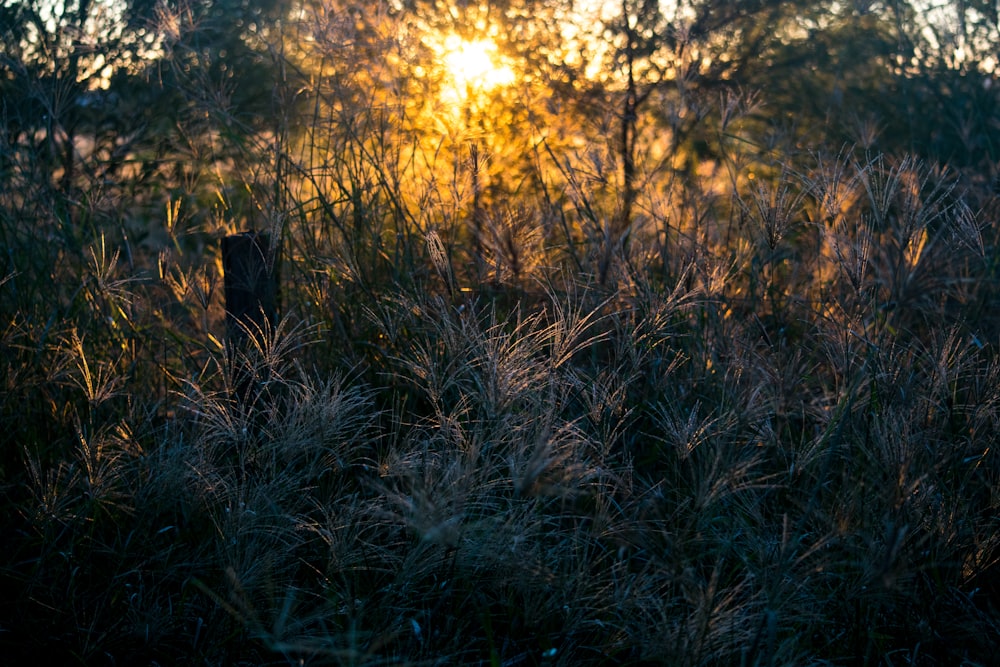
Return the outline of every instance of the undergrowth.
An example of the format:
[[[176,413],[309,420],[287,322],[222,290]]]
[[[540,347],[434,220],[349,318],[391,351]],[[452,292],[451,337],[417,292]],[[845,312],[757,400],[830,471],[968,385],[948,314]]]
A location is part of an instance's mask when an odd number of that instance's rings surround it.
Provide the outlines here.
[[[214,207],[172,194],[131,210],[113,188],[79,199],[53,189],[26,151],[4,144],[9,177],[0,188],[0,393],[3,558],[0,562],[0,641],[5,659],[90,664],[484,664],[619,665],[990,664],[1000,648],[1000,483],[996,193],[968,174],[863,147],[775,156],[730,117],[715,171],[637,193],[635,225],[623,239],[607,232],[616,204],[589,191],[580,154],[546,168],[563,190],[513,203],[486,202],[470,228],[463,185],[408,178],[387,118],[364,108],[327,163],[308,162],[295,141],[279,132],[244,148],[247,164],[274,166],[249,175],[238,159],[217,187]],[[282,253],[282,317],[236,341],[225,336],[219,237],[238,226],[237,182]],[[311,129],[323,138],[344,120],[315,113]],[[246,368],[254,379],[248,395],[234,389]]]

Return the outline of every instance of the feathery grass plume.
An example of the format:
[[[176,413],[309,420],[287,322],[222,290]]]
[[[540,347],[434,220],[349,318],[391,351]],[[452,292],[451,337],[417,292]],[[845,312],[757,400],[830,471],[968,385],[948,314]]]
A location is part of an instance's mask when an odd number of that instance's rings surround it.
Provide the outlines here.
[[[453,298],[455,297],[456,287],[455,277],[443,243],[440,236],[436,230],[430,230],[426,237],[426,241],[431,261],[435,269],[445,282],[449,295]]]
[[[291,325],[283,319],[266,340],[257,340],[252,352],[255,372],[267,381],[251,411],[231,410],[225,394],[214,394],[193,383],[189,388],[190,411],[195,417],[193,438],[184,451],[183,475],[185,492],[180,510],[190,523],[186,530],[194,530],[212,546],[198,567],[198,588],[224,605],[236,622],[270,650],[300,651],[305,655],[341,654],[340,637],[313,637],[304,629],[321,627],[328,612],[316,594],[298,595],[301,577],[309,577],[324,560],[311,562],[317,553],[317,521],[327,503],[358,493],[359,474],[371,467],[373,452],[370,438],[375,416],[370,394],[335,377],[322,383],[307,375],[291,356],[315,339],[315,330]]]
[[[526,207],[522,206],[516,208],[506,207],[484,213],[480,233],[484,255],[484,261],[489,271],[489,282],[497,286],[505,285],[522,286],[529,282],[539,268],[545,257],[543,230],[535,213]]]
[[[799,189],[792,190],[795,186],[790,173],[781,173],[773,183],[756,178],[750,189],[750,201],[738,200],[742,211],[754,224],[758,232],[760,241],[772,254],[776,251],[779,244],[792,229],[793,225],[797,223],[806,191]]]

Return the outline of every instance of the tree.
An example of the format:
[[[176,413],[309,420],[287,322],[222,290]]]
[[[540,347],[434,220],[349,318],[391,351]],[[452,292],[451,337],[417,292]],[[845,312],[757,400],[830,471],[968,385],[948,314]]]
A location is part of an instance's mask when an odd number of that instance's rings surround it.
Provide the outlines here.
[[[252,3],[246,0],[220,0],[196,4],[147,0],[78,0],[62,3],[45,0],[5,0],[0,7],[0,85],[3,91],[3,131],[8,151],[5,159],[20,163],[19,174],[32,174],[30,187],[47,187],[55,196],[39,193],[38,202],[58,203],[67,219],[88,218],[80,204],[103,193],[112,199],[111,190],[137,196],[139,183],[149,193],[150,178],[169,188],[183,170],[173,158],[182,144],[207,130],[203,121],[206,111],[225,107],[228,118],[244,125],[239,131],[249,134],[271,108],[266,58],[254,36],[267,30],[279,13],[276,3]]]
[[[646,181],[682,166],[682,151],[692,149],[705,138],[698,133],[707,118],[719,116],[718,101],[722,92],[737,90],[753,83],[767,58],[786,41],[803,39],[794,31],[802,13],[815,10],[815,3],[760,0],[733,3],[721,0],[663,3],[653,0],[621,0],[608,8],[590,33],[579,40],[588,53],[583,58],[571,51],[547,51],[552,88],[585,113],[604,113],[610,120],[597,131],[615,136],[610,148],[617,167],[618,203],[603,232],[605,247],[598,270],[600,282],[606,281],[615,248],[624,248],[632,231],[637,201]]]
[[[887,9],[895,25],[899,45],[895,55],[896,73],[903,93],[896,111],[908,124],[905,147],[913,153],[960,167],[969,167],[995,174],[1000,155],[1000,143],[996,138],[996,128],[1000,120],[997,79],[1000,48],[1000,26],[997,3],[987,0],[944,0],[927,8],[906,2],[890,3]]]
[[[23,150],[28,150],[38,167],[47,170],[53,186],[65,196],[72,196],[82,152],[78,142],[82,132],[96,140],[101,128],[119,124],[125,118],[116,118],[111,106],[117,102],[110,89],[119,72],[134,72],[155,45],[146,30],[130,28],[121,21],[120,6],[86,0],[58,4],[44,0],[9,0],[0,7],[0,60],[6,73],[3,83],[5,132],[8,145],[13,149],[12,159],[23,159]],[[99,153],[102,147],[113,157],[121,154],[121,145],[93,147],[89,154]],[[96,177],[114,176],[103,172],[92,174]]]

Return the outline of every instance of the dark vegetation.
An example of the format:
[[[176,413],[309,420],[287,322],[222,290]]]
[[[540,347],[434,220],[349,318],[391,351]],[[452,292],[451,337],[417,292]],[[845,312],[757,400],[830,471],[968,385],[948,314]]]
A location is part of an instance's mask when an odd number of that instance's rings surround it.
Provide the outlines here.
[[[565,3],[332,2],[15,2],[0,2],[0,531],[0,655],[13,665],[53,658],[63,664],[990,665],[1000,651],[1000,388],[997,230],[1000,205],[996,3],[947,1],[929,13],[907,3],[689,2],[682,11],[639,0],[610,4],[604,21],[579,21],[597,41],[558,32]],[[225,336],[220,237],[249,228],[268,232],[280,262],[281,318],[237,350]],[[516,81],[495,87],[455,86],[432,36],[490,34]],[[255,379],[242,401],[234,399],[239,369],[251,366]]]

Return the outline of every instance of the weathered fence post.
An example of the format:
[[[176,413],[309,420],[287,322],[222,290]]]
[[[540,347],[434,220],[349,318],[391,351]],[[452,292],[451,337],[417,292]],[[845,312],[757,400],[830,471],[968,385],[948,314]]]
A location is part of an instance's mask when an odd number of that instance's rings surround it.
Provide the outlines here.
[[[270,245],[269,235],[255,232],[245,232],[224,237],[221,245],[223,262],[227,344],[231,363],[233,397],[241,406],[248,408],[255,402],[262,381],[260,364],[253,361],[261,355],[255,354],[254,345],[268,346],[277,320],[277,302],[278,282],[276,252]]]

